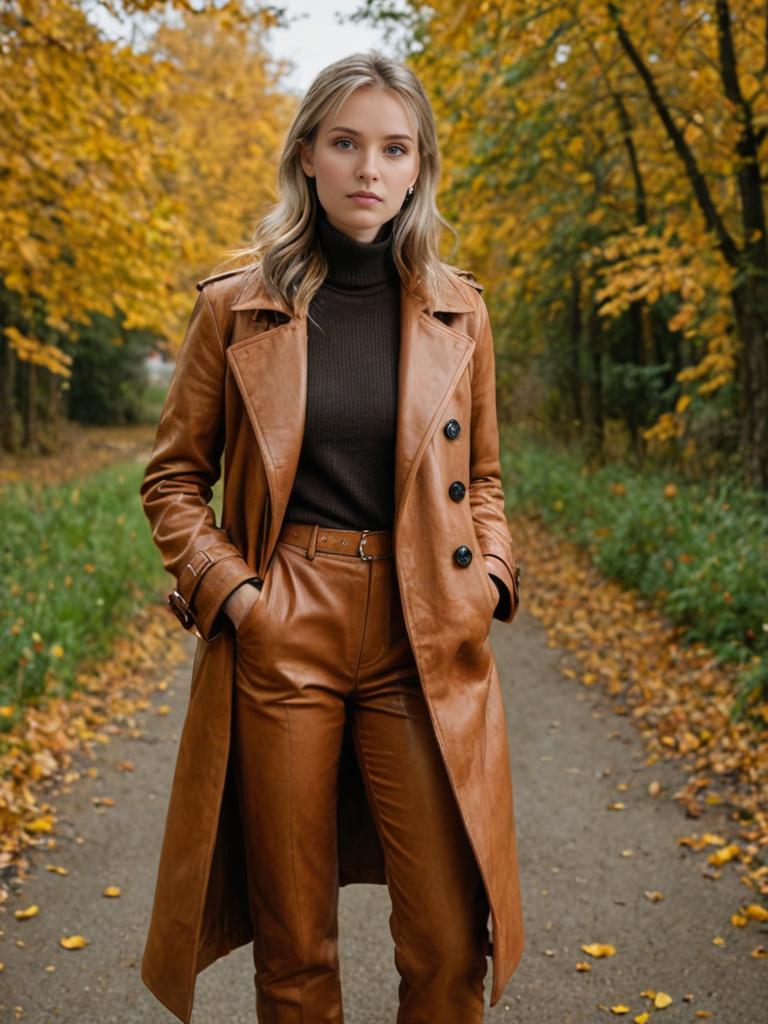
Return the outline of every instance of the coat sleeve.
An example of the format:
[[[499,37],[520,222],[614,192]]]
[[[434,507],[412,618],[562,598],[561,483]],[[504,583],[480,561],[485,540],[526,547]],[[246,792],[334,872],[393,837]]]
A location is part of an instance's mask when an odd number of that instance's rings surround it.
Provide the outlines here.
[[[189,320],[157,428],[153,449],[140,486],[140,497],[151,526],[152,539],[161,552],[164,568],[175,577],[176,584],[167,601],[186,629],[195,627],[198,635],[208,642],[220,634],[223,621],[222,603],[242,583],[257,577],[223,529],[216,526],[214,511],[209,503],[221,470],[220,462],[224,441],[224,393],[225,349],[206,288],[200,289]]]
[[[519,567],[514,554],[513,545],[504,509],[504,496],[501,479],[500,446],[496,405],[496,382],[494,345],[488,312],[482,296],[478,293],[475,320],[475,348],[472,359],[472,411],[470,437],[470,480],[469,491],[470,509],[487,570],[499,589],[500,599],[493,616],[502,621],[511,622],[519,606]]]

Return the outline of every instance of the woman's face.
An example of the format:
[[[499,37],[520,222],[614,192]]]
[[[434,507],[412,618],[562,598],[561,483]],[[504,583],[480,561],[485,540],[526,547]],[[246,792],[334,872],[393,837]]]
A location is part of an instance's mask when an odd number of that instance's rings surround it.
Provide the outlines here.
[[[315,177],[318,197],[332,226],[363,243],[373,241],[380,227],[398,213],[406,197],[408,187],[416,183],[419,167],[418,142],[415,124],[395,93],[378,87],[364,86],[353,92],[336,114],[328,114],[320,123],[311,148],[304,142],[299,143],[302,167],[307,175]],[[353,195],[361,191],[374,193],[377,198],[364,200]]]

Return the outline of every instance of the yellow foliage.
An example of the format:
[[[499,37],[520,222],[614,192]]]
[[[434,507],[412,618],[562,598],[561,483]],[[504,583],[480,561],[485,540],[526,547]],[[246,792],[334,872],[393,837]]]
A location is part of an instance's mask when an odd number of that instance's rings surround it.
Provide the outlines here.
[[[541,320],[529,328],[532,337],[543,328],[565,334],[572,274],[578,274],[583,318],[593,296],[606,319],[622,316],[634,303],[652,304],[667,299],[669,331],[680,332],[688,350],[702,355],[679,379],[697,382],[699,395],[707,400],[733,379],[740,346],[731,300],[735,270],[708,229],[685,170],[652,103],[625,56],[609,6],[574,0],[545,5],[532,16],[526,0],[497,0],[492,10],[452,0],[434,0],[421,11],[429,43],[409,57],[433,98],[445,167],[440,203],[462,234],[462,263],[472,267],[487,285],[486,295],[501,323],[534,307]],[[657,55],[651,68],[695,157],[729,233],[740,243],[742,227],[738,178],[741,113],[724,95],[714,19],[690,19],[685,6],[623,5],[620,16],[624,27],[641,51]],[[734,7],[732,24],[743,91],[751,99],[756,124],[768,124],[768,91],[763,87],[762,10]],[[689,395],[673,415],[665,414],[644,437],[662,443],[681,437]],[[629,142],[646,195],[644,219],[639,218],[636,172],[627,152]],[[526,351],[530,339],[522,335],[521,350]]]
[[[125,329],[144,328],[178,341],[189,312],[191,284],[223,259],[227,249],[243,243],[257,214],[272,198],[277,149],[295,101],[276,87],[281,65],[269,59],[261,31],[275,16],[231,0],[222,11],[181,10],[160,26],[147,45],[136,48],[108,37],[92,20],[80,0],[23,0],[0,11],[3,42],[3,84],[0,95],[0,277],[19,300],[20,318],[4,332],[18,358],[66,379],[71,373],[72,357],[47,340],[51,329],[66,334],[98,312],[109,316],[122,311]],[[141,0],[142,9],[163,8],[159,0]]]

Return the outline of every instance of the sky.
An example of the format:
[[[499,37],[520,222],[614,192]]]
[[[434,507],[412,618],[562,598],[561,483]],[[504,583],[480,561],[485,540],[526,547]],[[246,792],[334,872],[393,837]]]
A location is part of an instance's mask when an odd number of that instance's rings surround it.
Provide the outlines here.
[[[275,57],[292,60],[294,69],[282,78],[283,87],[303,95],[318,72],[327,65],[349,54],[374,48],[391,53],[391,48],[385,43],[383,32],[370,26],[350,23],[340,24],[335,15],[348,16],[363,4],[361,0],[275,0],[275,6],[284,8],[290,23],[288,28],[271,30],[268,49]],[[126,41],[130,38],[130,22],[122,23],[112,18],[102,5],[92,0],[81,0],[91,19],[101,27],[109,37]]]
[[[361,5],[361,0],[333,0],[329,3],[316,0],[277,0],[278,5],[284,7],[289,18],[305,14],[300,20],[293,21],[289,29],[272,31],[270,50],[276,57],[287,58],[295,62],[295,70],[282,80],[288,88],[303,94],[319,71],[327,65],[349,54],[374,48],[389,52],[380,30],[357,24],[338,24],[335,12],[348,16]]]

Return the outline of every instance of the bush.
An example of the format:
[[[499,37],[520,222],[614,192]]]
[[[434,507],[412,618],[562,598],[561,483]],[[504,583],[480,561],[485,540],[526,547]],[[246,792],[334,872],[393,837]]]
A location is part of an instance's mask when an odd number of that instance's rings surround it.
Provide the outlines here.
[[[634,472],[617,463],[591,471],[583,467],[578,454],[558,450],[531,440],[505,449],[503,456],[508,508],[539,515],[553,530],[587,549],[594,563],[604,574],[650,597],[675,623],[681,625],[686,639],[708,644],[721,660],[747,663],[736,705],[737,713],[754,694],[768,697],[768,588],[764,579],[768,558],[768,496],[744,490],[734,478],[722,477],[710,483],[679,482],[672,473]]]
[[[84,657],[107,653],[123,619],[159,593],[165,576],[138,494],[144,466],[134,461],[110,466],[78,482],[52,487],[16,485],[4,489],[0,506],[0,529],[3,539],[0,561],[3,583],[0,596],[0,702],[17,708],[46,691],[66,693],[72,688],[78,663]],[[12,725],[12,718],[0,718],[1,723]]]
[[[68,347],[74,359],[69,387],[68,414],[70,419],[84,424],[105,425],[133,424],[142,421],[146,391],[148,384],[145,360],[155,340],[144,331],[123,331],[115,321],[100,314],[96,314],[92,325],[81,328],[77,339]]]

